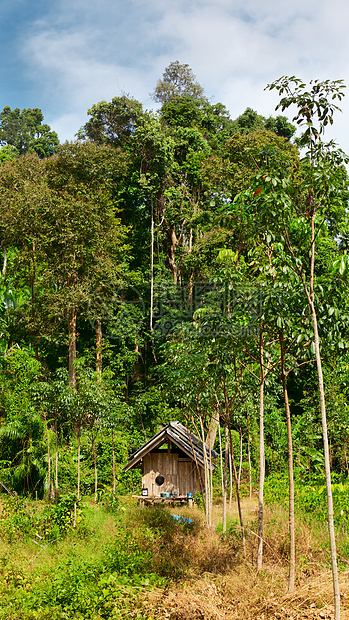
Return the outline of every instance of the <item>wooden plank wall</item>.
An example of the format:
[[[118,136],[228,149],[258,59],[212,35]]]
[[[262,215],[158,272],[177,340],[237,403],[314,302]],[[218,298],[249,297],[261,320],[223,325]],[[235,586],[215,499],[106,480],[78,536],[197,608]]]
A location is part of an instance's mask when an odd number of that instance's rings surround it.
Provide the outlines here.
[[[148,496],[159,496],[161,492],[169,492],[178,495],[186,495],[191,492],[194,495],[197,491],[197,476],[195,463],[189,458],[181,458],[177,453],[162,452],[151,452],[143,457],[142,470],[142,487],[148,489]],[[165,479],[164,485],[159,486],[156,484],[155,480],[158,475],[162,475]]]

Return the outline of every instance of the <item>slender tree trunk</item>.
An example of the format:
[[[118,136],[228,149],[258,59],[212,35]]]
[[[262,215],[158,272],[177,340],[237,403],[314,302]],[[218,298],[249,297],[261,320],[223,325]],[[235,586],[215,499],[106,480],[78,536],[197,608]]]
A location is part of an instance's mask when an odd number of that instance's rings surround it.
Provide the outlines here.
[[[264,490],[265,468],[264,428],[264,386],[265,382],[264,363],[264,343],[262,329],[261,327],[260,334],[259,352],[260,356],[260,407],[259,424],[260,428],[259,439],[259,491],[258,514],[258,539],[257,562],[257,569],[261,571],[263,558],[263,531],[264,509]]]
[[[58,438],[57,417],[57,411],[56,409],[55,422],[55,499],[57,502],[58,496]]]
[[[97,492],[98,486],[98,480],[97,463],[95,445],[95,436],[93,431],[93,427],[92,426],[91,432],[91,436],[92,450],[94,466],[94,494],[95,504],[97,503],[98,499],[98,490]]]
[[[151,278],[150,285],[150,331],[153,332],[153,316],[154,294],[154,213],[153,198],[151,198],[151,240],[150,263],[150,280]]]
[[[333,510],[333,502],[331,482],[330,457],[329,449],[324,385],[322,367],[316,310],[314,303],[314,279],[315,257],[315,223],[316,209],[314,208],[312,213],[311,224],[311,236],[312,240],[310,270],[310,283],[309,290],[302,274],[302,283],[307,297],[312,318],[314,337],[315,356],[317,367],[320,400],[320,404],[324,450],[324,461],[326,482],[328,513],[328,521],[331,561],[333,583],[335,620],[340,620],[340,595],[338,575],[337,559]]]
[[[75,368],[76,352],[76,328],[77,314],[76,309],[68,310],[68,320],[69,342],[69,383],[72,388],[76,388],[76,372]]]
[[[241,478],[242,467],[243,451],[243,437],[242,432],[240,427],[239,431],[240,437],[240,454],[239,465],[238,480],[239,488],[240,490]]]
[[[230,425],[229,427],[230,453],[234,475],[236,490],[236,494],[238,509],[241,530],[243,549],[243,556],[246,557],[246,546],[245,533],[241,507],[239,487],[237,471],[235,462],[233,446],[232,439],[232,435]],[[225,408],[225,412],[227,423],[228,425],[228,420],[230,420],[230,410],[227,391],[226,386],[225,376],[223,373],[222,381],[223,385],[223,389]]]
[[[349,475],[349,468],[347,456],[347,440],[346,438],[344,449],[344,456],[345,462],[347,473],[348,477]]]
[[[189,312],[192,312],[193,310],[193,301],[194,281],[194,274],[193,270],[191,270],[188,283],[188,304]]]
[[[116,489],[116,485],[115,466],[115,456],[114,437],[114,430],[112,427],[112,484],[113,494],[115,494]]]
[[[224,459],[223,483],[224,488],[223,521],[223,523],[225,519],[225,529],[223,533],[227,532],[227,492],[228,462],[230,458],[229,441],[228,429],[229,428],[225,427],[225,436]]]
[[[228,452],[229,472],[229,507],[231,510],[232,506],[233,486],[233,475],[232,464],[232,460],[229,441],[229,432],[227,428],[226,431],[226,442],[227,440],[229,445],[228,448]]]
[[[219,446],[219,455],[221,470],[221,475],[222,497],[222,535],[226,534],[227,528],[227,482],[224,474],[225,470],[226,459],[225,457],[223,466],[223,460],[222,437],[220,424],[218,428]]]
[[[206,442],[210,449],[212,450],[214,445],[215,439],[216,439],[217,429],[219,429],[219,415],[218,406],[214,411],[213,413],[210,421],[209,428],[206,438]]]
[[[248,456],[249,476],[249,498],[251,501],[252,497],[252,472],[251,461],[250,440],[250,432],[249,421],[248,406],[247,408],[247,432],[248,452]]]
[[[201,439],[204,447],[203,451],[204,461],[204,472],[205,494],[205,509],[206,523],[209,528],[212,524],[212,501],[211,492],[210,473],[209,464],[205,447],[205,436],[202,418],[200,415],[199,419],[200,423],[201,435]]]
[[[36,248],[34,239],[32,243],[33,259],[33,265],[31,277],[31,312],[33,318],[34,316],[34,309],[35,293],[34,289],[36,276]]]
[[[7,262],[7,254],[6,247],[3,251],[3,261],[2,274],[2,278],[4,278],[6,274]]]
[[[102,379],[102,324],[101,320],[97,319],[95,323],[96,337],[96,366],[97,382],[100,383]]]
[[[77,504],[79,503],[80,499],[80,466],[81,444],[81,421],[79,421],[78,424],[78,452],[77,473],[77,500],[74,504],[74,513],[73,528],[76,528],[77,520]]]
[[[242,539],[243,547],[243,553],[244,559],[246,556],[246,544],[244,524],[243,522],[241,506],[239,487],[238,482],[238,478],[235,461],[233,448],[231,428],[229,427],[230,451],[233,468],[236,490],[236,494],[238,510],[239,517],[241,530]]]
[[[314,336],[315,354],[317,366],[320,398],[320,405],[322,424],[324,451],[324,458],[327,496],[328,510],[328,522],[332,570],[334,597],[335,620],[340,620],[340,596],[337,561],[335,533],[334,525],[333,504],[331,481],[330,460],[328,440],[327,422],[324,385],[320,349],[317,320],[314,304],[312,302],[311,309],[314,332]]]
[[[139,363],[139,347],[138,343],[136,343],[135,348],[135,354],[136,354],[135,358],[135,362],[132,379],[132,383],[135,383],[139,381],[140,380]]]
[[[50,451],[49,438],[49,434],[47,422],[46,413],[44,413],[44,420],[46,433],[47,443],[47,454],[48,462],[47,475],[48,479],[47,486],[47,499],[48,503],[50,501],[51,487],[51,464]]]
[[[289,578],[288,583],[288,592],[292,593],[294,589],[295,577],[295,517],[294,494],[294,483],[293,460],[293,448],[292,435],[291,418],[287,386],[287,380],[285,372],[284,357],[284,338],[283,333],[279,332],[279,336],[281,357],[281,374],[284,398],[285,405],[287,429],[288,447],[288,465],[289,487],[289,524],[290,546]]]
[[[176,263],[176,255],[175,257],[177,246],[178,248],[179,241],[176,235],[175,228],[173,224],[168,230],[168,234],[170,242],[169,243],[167,252],[169,263],[170,269],[172,273],[175,285],[177,284],[178,278],[178,266]]]
[[[188,433],[188,436],[195,462],[197,472],[197,476],[199,480],[200,487],[203,500],[205,515],[206,518],[206,504],[205,489],[201,474],[200,467],[199,467],[194,448],[192,441],[190,432],[188,428],[188,419],[186,414],[184,414],[186,422],[186,429]],[[192,420],[193,422],[193,418],[192,416]]]

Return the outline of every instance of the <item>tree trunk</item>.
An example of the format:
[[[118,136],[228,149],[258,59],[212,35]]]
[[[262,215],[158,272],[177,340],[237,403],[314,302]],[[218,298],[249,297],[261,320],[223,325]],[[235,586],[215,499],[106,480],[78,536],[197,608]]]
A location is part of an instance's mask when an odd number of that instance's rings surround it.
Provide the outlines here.
[[[3,261],[2,274],[2,278],[4,278],[6,274],[7,262],[7,254],[6,247],[3,251]]]
[[[230,449],[230,444],[228,447],[228,452],[229,472],[229,507],[231,510],[232,506],[233,484],[233,482],[232,460]],[[228,437],[226,434],[226,441]],[[227,430],[227,434],[228,432],[228,428]],[[229,438],[228,441],[229,443]]]
[[[345,462],[347,473],[348,477],[349,475],[349,468],[347,456],[347,440],[346,438],[344,449],[344,456]]]
[[[324,456],[326,483],[328,511],[328,522],[332,570],[334,597],[335,620],[340,620],[340,595],[338,575],[336,547],[334,524],[333,503],[331,481],[330,461],[328,439],[327,422],[324,385],[320,349],[317,320],[314,304],[313,302],[311,306],[314,334],[315,355],[317,365],[319,388],[323,438],[324,450]]]
[[[74,504],[74,513],[73,528],[76,528],[77,520],[77,505],[80,500],[80,464],[81,442],[81,423],[79,420],[78,425],[78,452],[77,473],[77,500]]]
[[[230,453],[234,475],[236,489],[236,493],[238,509],[242,537],[243,549],[243,553],[244,559],[246,556],[246,546],[245,533],[242,515],[240,498],[238,478],[235,461],[234,454],[232,439],[231,429],[229,425]],[[226,386],[225,376],[224,373],[222,378],[223,386],[223,390],[225,407],[226,423],[228,426],[230,418],[230,408],[229,404],[227,391]]]
[[[75,368],[76,352],[76,330],[77,312],[75,308],[68,311],[68,320],[69,342],[69,384],[72,388],[76,389],[76,372]]]
[[[98,486],[98,482],[97,463],[95,445],[95,436],[93,430],[93,426],[91,429],[91,437],[92,451],[94,466],[94,498],[95,504],[97,503],[98,499],[98,494],[97,490]]]
[[[114,437],[114,430],[112,427],[112,484],[113,494],[115,494],[116,490],[116,486],[115,467],[115,456]]]
[[[285,372],[284,359],[284,338],[283,333],[279,332],[279,336],[281,357],[281,374],[284,398],[286,415],[288,446],[288,465],[289,487],[289,524],[290,546],[289,578],[288,585],[288,592],[292,593],[294,589],[295,575],[295,517],[294,494],[293,452],[292,431],[291,422],[291,418],[287,386],[287,380]]]
[[[227,520],[226,510],[227,506],[226,497],[226,474],[225,476],[226,468],[226,455],[225,453],[224,464],[223,463],[223,458],[222,441],[220,424],[218,429],[219,439],[220,461],[221,473],[221,477],[222,499],[222,534],[224,535],[226,534]]]
[[[259,351],[260,359],[260,407],[259,424],[260,428],[259,445],[259,492],[258,515],[258,539],[257,562],[257,569],[261,571],[263,558],[263,529],[264,507],[264,490],[265,468],[264,432],[264,386],[265,382],[264,363],[264,343],[262,330],[261,328],[260,335]]]
[[[178,246],[179,241],[176,235],[174,225],[168,229],[168,234],[170,241],[167,251],[170,269],[172,273],[175,285],[177,284],[178,276],[178,267],[176,263],[175,253]]]
[[[243,435],[240,427],[239,431],[240,435],[240,458],[239,463],[238,482],[239,488],[240,490],[241,478],[242,468],[243,450]]]
[[[135,352],[136,356],[135,359],[135,363],[133,371],[132,382],[133,384],[139,381],[140,379],[139,360],[139,347],[138,343],[136,343],[135,348]]]
[[[228,461],[230,457],[229,442],[229,437],[227,433],[228,428],[225,428],[225,435],[224,468],[224,473],[223,477],[224,487],[225,500],[224,498],[225,514],[225,529],[226,531],[227,509],[227,475]]]
[[[102,379],[102,324],[101,320],[97,319],[95,323],[96,337],[96,366],[97,382],[100,383]]]
[[[248,456],[249,476],[249,498],[251,501],[252,497],[252,472],[251,461],[250,440],[250,432],[249,421],[248,406],[247,408],[247,434],[248,452]]]
[[[231,428],[229,428],[230,450],[231,457],[234,474],[236,490],[236,494],[238,509],[239,518],[240,522],[242,538],[243,548],[243,555],[246,559],[246,543],[244,525],[243,521],[242,514],[239,489],[237,472],[235,462],[233,446],[232,439]]]
[[[202,418],[200,415],[199,422],[200,420],[201,439],[204,447],[203,451],[204,461],[204,473],[205,495],[205,509],[206,525],[211,528],[212,522],[212,501],[211,492],[210,471],[209,464],[205,447],[205,436]]]
[[[217,429],[219,429],[219,413],[218,408],[216,408],[213,413],[210,421],[209,428],[206,438],[206,442],[210,449],[212,450],[214,445],[215,439],[216,439]]]
[[[50,501],[51,483],[51,464],[50,453],[49,438],[49,434],[47,422],[46,413],[44,413],[44,420],[46,433],[47,443],[47,451],[48,465],[47,474],[48,478],[47,487],[47,499],[48,503]]]
[[[340,596],[337,561],[335,534],[334,526],[333,503],[331,481],[330,460],[327,425],[325,395],[319,337],[316,311],[314,303],[314,279],[315,257],[315,221],[316,209],[314,208],[312,213],[311,224],[311,236],[312,242],[311,251],[310,274],[310,283],[309,290],[303,276],[302,283],[307,297],[312,318],[314,337],[315,356],[317,367],[320,400],[320,404],[324,450],[324,461],[326,482],[328,513],[328,521],[331,561],[333,583],[335,620],[340,620]]]
[[[56,410],[55,417],[55,501],[59,500],[58,499],[58,438],[57,417],[57,412]]]
[[[151,237],[150,260],[150,331],[153,332],[153,316],[154,294],[154,213],[153,198],[151,198]]]

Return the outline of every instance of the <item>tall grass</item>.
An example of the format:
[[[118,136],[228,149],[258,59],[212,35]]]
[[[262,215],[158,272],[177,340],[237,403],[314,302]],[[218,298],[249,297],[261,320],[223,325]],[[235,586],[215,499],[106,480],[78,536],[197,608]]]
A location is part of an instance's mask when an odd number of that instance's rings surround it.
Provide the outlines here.
[[[288,558],[287,508],[274,504],[266,510],[265,547],[265,568],[258,575],[254,567],[256,556],[256,505],[245,499],[244,508],[248,525],[248,559],[242,558],[240,534],[235,511],[230,512],[228,534],[223,537],[216,528],[209,530],[203,526],[203,512],[197,508],[193,510],[179,508],[175,511],[185,519],[173,519],[170,509],[138,509],[128,498],[118,502],[106,502],[96,505],[85,502],[80,506],[81,518],[78,528],[63,527],[56,538],[39,534],[38,525],[46,520],[49,512],[57,519],[57,507],[28,501],[0,503],[0,589],[1,593],[0,620],[117,620],[123,618],[141,618],[147,620],[158,618],[184,619],[197,618],[218,619],[221,607],[233,614],[232,601],[241,607],[241,617],[255,617],[250,614],[253,605],[258,606],[263,597],[269,600],[272,591],[280,601],[286,588]],[[327,568],[326,529],[324,523],[312,527],[300,518],[297,523],[297,585],[300,589],[305,580],[310,580]],[[213,515],[217,526],[222,508],[217,504]],[[317,604],[325,605],[327,599],[325,594],[317,597]]]

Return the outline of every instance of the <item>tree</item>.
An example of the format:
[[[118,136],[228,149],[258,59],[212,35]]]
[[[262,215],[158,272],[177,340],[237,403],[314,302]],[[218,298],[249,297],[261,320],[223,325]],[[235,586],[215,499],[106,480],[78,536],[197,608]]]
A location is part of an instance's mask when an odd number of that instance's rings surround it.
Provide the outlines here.
[[[48,327],[63,321],[68,327],[68,337],[70,384],[75,385],[75,369],[77,321],[80,310],[88,305],[98,286],[105,301],[113,295],[125,273],[127,246],[125,239],[126,230],[116,215],[111,192],[126,172],[125,157],[110,147],[87,144],[66,144],[59,147],[56,156],[42,161],[32,154],[16,160],[0,168],[0,192],[4,208],[2,212],[0,225],[3,243],[7,247],[18,247],[13,267],[24,284],[30,287],[30,304],[27,322],[38,346],[45,337],[50,337]],[[91,313],[98,312],[98,308],[91,308]]]
[[[340,618],[340,601],[333,513],[333,507],[325,396],[317,310],[319,303],[315,266],[316,246],[319,237],[334,218],[342,213],[345,207],[343,198],[346,190],[347,178],[344,165],[348,160],[344,153],[332,142],[326,144],[322,139],[326,126],[333,123],[333,113],[339,109],[334,100],[340,101],[344,94],[342,80],[311,81],[309,90],[303,81],[294,77],[283,77],[267,87],[277,90],[281,98],[277,108],[284,110],[291,106],[296,106],[296,113],[293,119],[298,125],[306,128],[298,143],[307,150],[298,167],[290,164],[281,166],[274,161],[270,160],[269,174],[261,174],[257,177],[261,187],[254,191],[251,202],[264,217],[268,217],[269,225],[272,229],[272,217],[277,218],[276,233],[281,240],[289,257],[288,263],[302,284],[312,318],[314,346],[318,378],[323,437],[325,470],[328,507],[328,520],[336,620]]]
[[[131,139],[136,129],[142,124],[146,117],[146,113],[143,110],[142,104],[133,98],[123,95],[124,96],[114,98],[109,102],[102,101],[92,106],[87,112],[91,117],[78,133],[78,139],[88,139],[99,144],[109,144],[116,147],[122,147],[125,151],[129,151],[132,143]]]
[[[0,450],[0,458],[2,465],[2,480],[12,489],[19,493],[23,492],[32,493],[36,490],[39,496],[43,494],[47,465],[46,458],[44,422],[35,405],[32,389],[41,376],[41,366],[28,349],[15,346],[7,352],[6,357],[0,357],[0,368],[2,388],[1,397]]]
[[[42,124],[44,117],[40,109],[36,108],[30,109],[31,108],[21,110],[18,108],[12,109],[6,105],[0,114],[0,144],[14,147],[19,155],[35,152],[41,158],[48,157],[54,153],[59,142],[57,134],[46,124]]]
[[[273,132],[278,136],[286,138],[290,140],[296,132],[296,127],[288,121],[287,117],[283,116],[272,117],[266,118],[259,114],[254,110],[248,107],[236,120],[235,123],[239,132],[245,134],[265,129]]]
[[[181,64],[178,60],[170,63],[168,67],[164,71],[162,79],[158,80],[157,84],[152,95],[155,101],[162,103],[168,102],[179,97],[184,95],[195,100],[202,100],[204,97],[204,92],[202,87],[197,81],[195,76],[192,70],[188,64]]]

